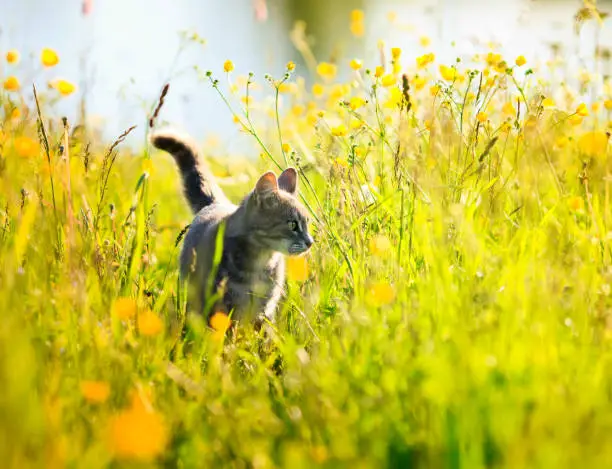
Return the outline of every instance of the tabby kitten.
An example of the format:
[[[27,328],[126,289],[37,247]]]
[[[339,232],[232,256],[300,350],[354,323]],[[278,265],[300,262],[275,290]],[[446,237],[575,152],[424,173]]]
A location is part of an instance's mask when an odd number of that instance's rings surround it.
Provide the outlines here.
[[[189,284],[188,308],[202,314],[207,307],[209,313],[222,311],[236,319],[261,323],[264,317],[273,320],[278,303],[282,295],[285,276],[284,255],[301,255],[312,246],[313,240],[308,231],[308,219],[306,211],[296,198],[298,175],[294,168],[288,168],[277,178],[273,172],[267,172],[260,177],[252,191],[237,206],[229,201],[201,159],[193,142],[188,138],[168,130],[154,132],[150,138],[154,146],[171,154],[174,158],[182,177],[184,194],[196,216],[186,234],[180,257],[180,274]]]

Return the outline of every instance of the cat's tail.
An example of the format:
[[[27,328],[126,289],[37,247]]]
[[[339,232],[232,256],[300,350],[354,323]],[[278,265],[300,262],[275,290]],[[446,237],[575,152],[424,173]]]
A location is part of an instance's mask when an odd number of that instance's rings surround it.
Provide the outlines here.
[[[188,137],[171,130],[157,130],[150,135],[150,141],[155,147],[171,154],[175,160],[182,177],[184,194],[194,213],[215,202],[224,202],[228,200],[200,156],[195,143]]]

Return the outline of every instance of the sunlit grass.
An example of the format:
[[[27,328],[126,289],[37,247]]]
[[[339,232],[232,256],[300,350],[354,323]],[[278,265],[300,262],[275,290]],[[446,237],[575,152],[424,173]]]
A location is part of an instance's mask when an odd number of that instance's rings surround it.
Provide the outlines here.
[[[230,159],[209,162],[229,196],[238,201],[261,170],[298,166],[301,195],[312,215],[315,246],[309,256],[289,260],[287,294],[277,323],[269,326],[268,338],[218,312],[209,325],[193,316],[183,338],[184,292],[177,278],[178,241],[190,218],[171,158],[145,148],[133,155],[118,142],[103,142],[86,129],[77,132],[52,119],[51,96],[78,93],[68,80],[40,94],[41,112],[22,99],[31,84],[19,79],[18,51],[8,51],[5,58],[14,67],[2,79],[0,145],[0,383],[0,452],[4,467],[105,467],[136,462],[174,467],[528,467],[607,467],[612,461],[607,437],[611,422],[612,335],[609,125],[612,94],[607,80],[574,91],[547,77],[559,72],[554,64],[531,64],[529,56],[505,57],[494,49],[453,63],[439,64],[427,38],[419,38],[423,50],[410,59],[402,49],[381,43],[379,63],[348,57],[316,64],[310,83],[292,61],[281,77],[238,76],[240,65],[229,60],[201,77],[228,105],[227,119],[252,138],[258,160]],[[363,35],[364,13],[352,12],[350,26],[355,37]],[[58,53],[44,49],[41,64],[60,67]],[[583,102],[592,88],[595,101]]]

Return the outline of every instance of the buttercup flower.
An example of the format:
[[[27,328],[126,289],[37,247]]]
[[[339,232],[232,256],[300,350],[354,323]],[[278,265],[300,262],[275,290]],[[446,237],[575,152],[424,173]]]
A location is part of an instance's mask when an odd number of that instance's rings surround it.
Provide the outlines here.
[[[59,63],[59,57],[57,53],[52,49],[48,48],[44,48],[41,53],[41,63],[46,67],[53,67]]]

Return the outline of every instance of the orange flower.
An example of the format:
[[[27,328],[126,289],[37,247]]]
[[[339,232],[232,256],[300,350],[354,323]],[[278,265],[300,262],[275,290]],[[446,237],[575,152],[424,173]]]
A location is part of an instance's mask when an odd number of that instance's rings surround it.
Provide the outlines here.
[[[156,412],[144,405],[133,405],[130,409],[124,410],[113,418],[110,423],[110,446],[115,456],[121,459],[150,460],[161,454],[165,449],[168,439],[168,434],[162,418]]]
[[[580,213],[584,211],[584,199],[578,196],[574,196],[569,198],[567,202],[568,206],[571,211],[576,213]]]
[[[25,136],[20,136],[15,138],[13,143],[16,152],[19,156],[25,158],[38,156],[39,152],[39,144],[37,141]]]
[[[41,60],[42,64],[46,67],[53,67],[59,63],[59,57],[57,53],[52,49],[48,48],[44,48],[41,53]]]
[[[108,398],[110,394],[110,387],[108,383],[101,381],[82,381],[80,384],[81,393],[86,400],[91,403],[98,404],[104,403]]]
[[[15,64],[19,61],[20,57],[19,53],[17,50],[13,49],[9,50],[6,54],[6,61],[10,64]]]
[[[159,334],[163,329],[163,323],[159,316],[153,312],[148,310],[138,316],[138,327],[141,334],[145,336],[153,336]]]
[[[127,320],[135,316],[137,312],[138,307],[136,301],[130,298],[118,298],[115,302],[113,306],[113,313],[123,320]]]
[[[289,257],[287,260],[287,275],[290,280],[298,282],[303,282],[307,280],[309,271],[307,259],[304,257]]]
[[[17,91],[19,90],[21,86],[19,80],[14,76],[10,76],[4,81],[3,88],[8,91]]]
[[[227,331],[231,326],[232,322],[228,315],[222,312],[216,312],[210,317],[209,322],[210,327],[213,329],[213,339],[217,341],[223,341],[224,338]]]

